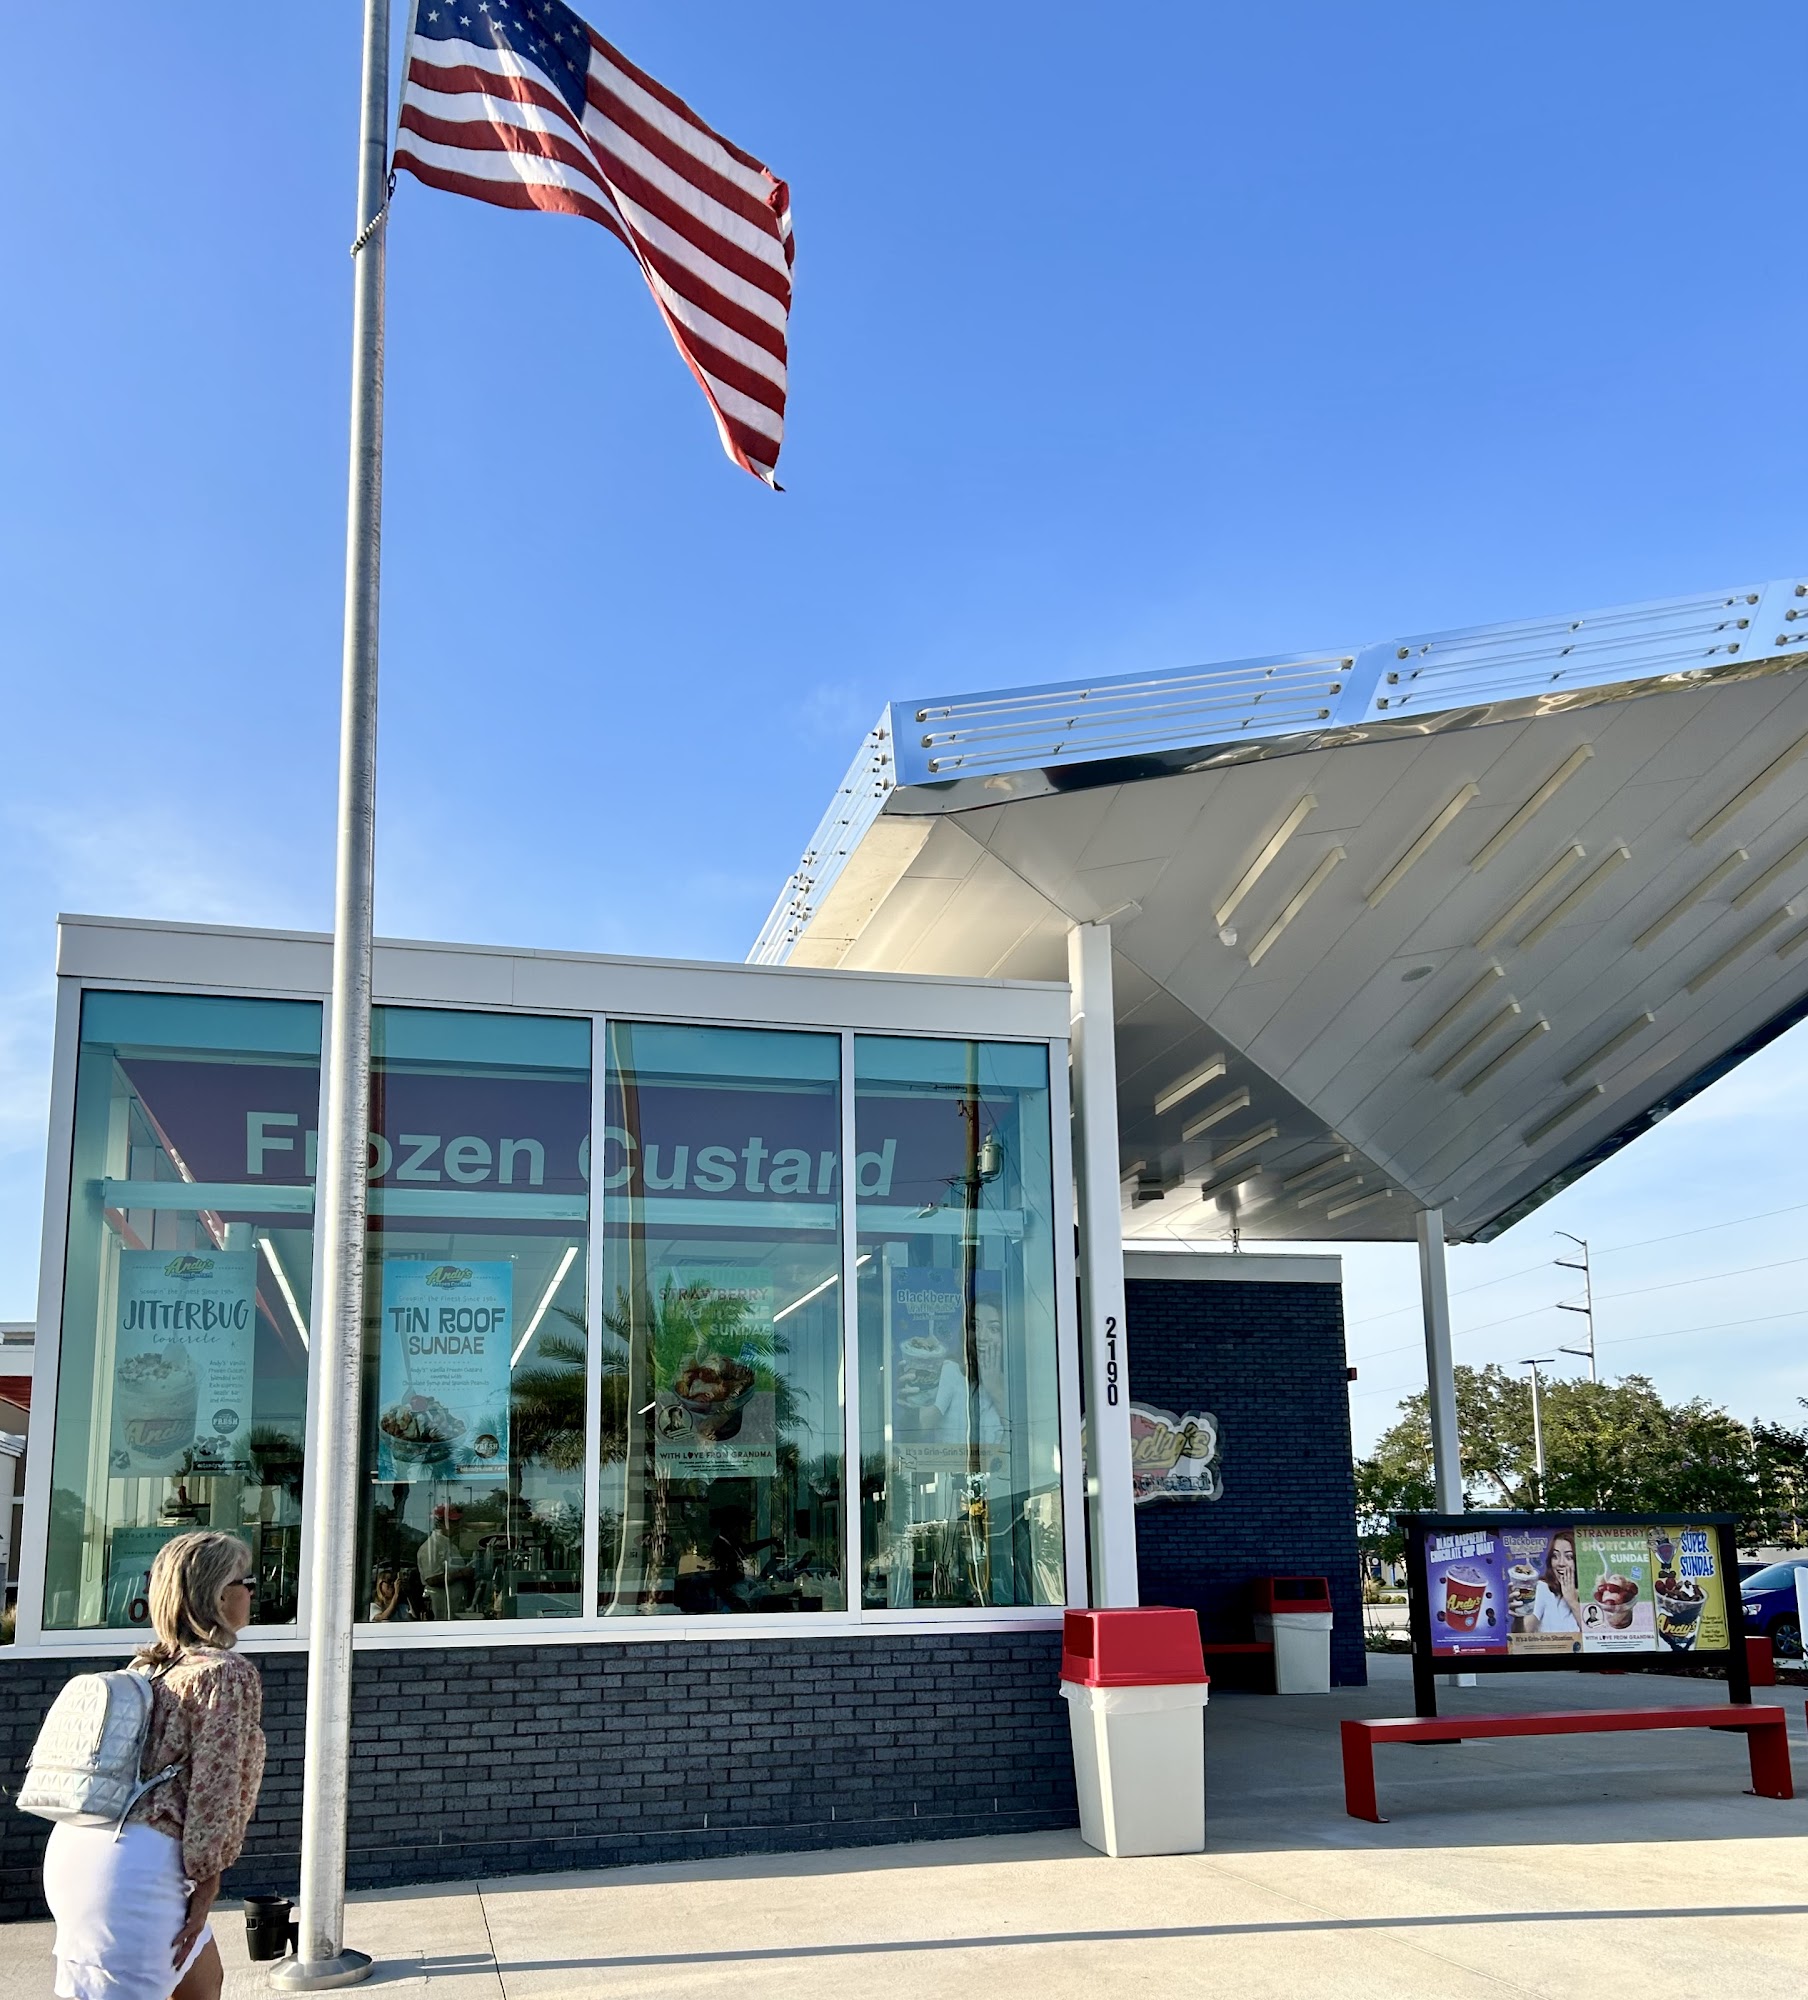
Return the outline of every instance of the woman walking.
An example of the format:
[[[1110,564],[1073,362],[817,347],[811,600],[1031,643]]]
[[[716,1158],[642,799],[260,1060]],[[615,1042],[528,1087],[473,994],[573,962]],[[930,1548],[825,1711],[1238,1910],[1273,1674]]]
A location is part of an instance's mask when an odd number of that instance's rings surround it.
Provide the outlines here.
[[[57,1993],[61,2000],[219,2000],[224,1973],[208,1919],[224,1870],[237,1859],[257,1798],[264,1764],[260,1678],[251,1663],[231,1649],[252,1614],[255,1589],[250,1552],[239,1539],[216,1531],[179,1535],[157,1552],[150,1575],[149,1608],[155,1638],[132,1663],[153,1678],[153,1710],[140,1775],[176,1768],[133,1806],[122,1829],[55,1824],[44,1862],[44,1891],[56,1921]]]

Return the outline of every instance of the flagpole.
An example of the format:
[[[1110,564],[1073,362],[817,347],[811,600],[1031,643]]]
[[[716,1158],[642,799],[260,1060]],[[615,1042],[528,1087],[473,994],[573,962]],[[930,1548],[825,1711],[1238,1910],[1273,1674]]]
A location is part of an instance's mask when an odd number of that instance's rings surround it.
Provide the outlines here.
[[[321,1289],[315,1302],[312,1362],[317,1373],[305,1757],[297,1956],[272,1972],[272,1984],[284,1991],[311,1991],[353,1984],[369,1975],[371,1958],[344,1945],[344,1900],[367,1207],[381,506],[385,255],[389,111],[389,0],[365,0],[354,279],[352,379],[332,982],[326,1063],[326,1108],[316,1213],[322,1234]]]

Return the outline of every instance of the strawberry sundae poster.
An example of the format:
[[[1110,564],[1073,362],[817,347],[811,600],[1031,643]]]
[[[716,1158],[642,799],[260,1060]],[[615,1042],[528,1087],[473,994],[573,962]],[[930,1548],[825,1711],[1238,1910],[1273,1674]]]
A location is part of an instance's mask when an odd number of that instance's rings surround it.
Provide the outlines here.
[[[1651,1536],[1649,1529],[1579,1526],[1576,1532],[1583,1649],[1585,1653],[1651,1652],[1658,1650],[1654,1608]]]

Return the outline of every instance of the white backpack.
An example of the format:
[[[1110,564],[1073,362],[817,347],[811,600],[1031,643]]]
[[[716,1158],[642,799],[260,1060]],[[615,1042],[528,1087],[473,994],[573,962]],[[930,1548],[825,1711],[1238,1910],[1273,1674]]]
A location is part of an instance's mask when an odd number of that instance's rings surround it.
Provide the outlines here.
[[[16,1803],[19,1809],[53,1821],[84,1827],[112,1826],[118,1834],[138,1799],[181,1769],[178,1762],[146,1779],[139,1775],[152,1717],[154,1676],[128,1669],[76,1676],[63,1687],[43,1720]]]

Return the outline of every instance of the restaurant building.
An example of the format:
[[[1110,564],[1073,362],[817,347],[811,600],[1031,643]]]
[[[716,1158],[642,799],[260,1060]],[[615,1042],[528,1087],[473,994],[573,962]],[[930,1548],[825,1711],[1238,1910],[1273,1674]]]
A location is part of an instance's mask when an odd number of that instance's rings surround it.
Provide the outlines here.
[[[1258,1578],[1326,1575],[1335,1601],[1334,1678],[1362,1675],[1338,1240],[1418,1241],[1441,1493],[1460,1500],[1442,1247],[1497,1234],[1808,1010],[1808,650],[1790,650],[1803,584],[1790,582],[1572,619],[1111,682],[892,703],[864,746],[746,966],[381,941],[377,945],[349,1876],[359,1884],[1072,1824],[1075,1806],[1055,1671],[1063,1606],[1168,1601],[1198,1608],[1208,1642],[1247,1641]],[[40,1306],[15,1647],[0,1657],[0,1754],[12,1775],[55,1688],[141,1631],[154,1551],[188,1526],[231,1527],[254,1548],[272,1767],[239,1882],[287,1880],[297,1843],[313,1408],[314,1189],[330,942],[288,933],[73,917],[62,921]],[[7,1816],[0,1897],[33,1907],[38,1828]]]

